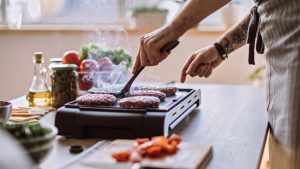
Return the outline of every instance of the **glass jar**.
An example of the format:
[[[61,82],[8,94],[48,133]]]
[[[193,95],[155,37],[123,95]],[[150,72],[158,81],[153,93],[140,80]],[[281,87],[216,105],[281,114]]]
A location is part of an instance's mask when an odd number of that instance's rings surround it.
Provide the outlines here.
[[[59,64],[62,64],[62,58],[52,58],[51,57],[50,62],[48,69],[47,83],[49,88],[49,91],[51,91],[51,81],[52,67]]]
[[[51,72],[51,76],[50,74],[51,80],[51,84],[52,102],[52,106],[56,108],[58,108],[62,106],[66,103],[67,103],[76,99],[78,91],[78,87],[77,83],[78,79],[78,75],[76,71],[77,70],[77,66],[73,64],[54,64],[50,66]]]

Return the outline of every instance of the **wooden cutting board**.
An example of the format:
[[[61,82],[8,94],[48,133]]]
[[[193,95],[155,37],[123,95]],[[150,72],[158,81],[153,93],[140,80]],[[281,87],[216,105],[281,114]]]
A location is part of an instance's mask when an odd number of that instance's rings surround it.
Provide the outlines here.
[[[181,169],[200,169],[204,168],[209,161],[212,155],[212,147],[208,145],[204,145],[188,143],[183,142],[179,146],[179,150],[176,154],[156,159],[145,158],[140,164],[144,167],[158,168]],[[116,152],[123,150],[127,150],[131,148],[135,140],[116,140],[111,142],[108,142],[82,159],[77,163],[69,168],[78,169],[131,169],[133,163],[118,163],[111,157],[111,153]]]

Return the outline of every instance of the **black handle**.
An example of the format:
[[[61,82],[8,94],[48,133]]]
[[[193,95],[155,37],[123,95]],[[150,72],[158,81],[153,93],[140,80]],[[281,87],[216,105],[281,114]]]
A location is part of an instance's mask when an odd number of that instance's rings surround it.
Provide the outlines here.
[[[179,43],[179,41],[177,40],[173,40],[171,41],[164,46],[160,49],[160,53],[167,52],[169,52],[176,47]]]

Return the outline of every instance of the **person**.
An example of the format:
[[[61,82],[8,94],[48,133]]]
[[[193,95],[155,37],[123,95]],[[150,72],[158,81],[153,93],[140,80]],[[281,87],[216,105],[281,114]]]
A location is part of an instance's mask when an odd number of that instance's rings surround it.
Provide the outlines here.
[[[264,45],[264,49],[266,58],[267,104],[268,119],[270,126],[269,153],[270,169],[300,169],[300,25],[300,0],[294,0],[287,1],[283,0],[255,0],[256,7],[252,9],[242,21],[234,26],[212,45],[194,52],[190,55],[183,67],[180,79],[181,82],[185,82],[186,76],[197,77],[195,76],[208,78],[212,73],[224,60],[223,54],[227,55],[236,50],[247,43],[249,43],[249,63],[254,64],[253,55],[253,40],[256,35],[262,35],[257,40],[257,47],[263,49],[262,41]],[[167,58],[170,53],[160,53],[159,49],[170,41],[178,39],[189,29],[202,20],[207,16],[229,2],[229,0],[189,0],[173,20],[166,25],[156,30],[141,37],[139,49],[133,70],[133,74],[141,66],[153,66],[158,64],[162,61]],[[255,22],[258,23],[258,33],[255,27]]]

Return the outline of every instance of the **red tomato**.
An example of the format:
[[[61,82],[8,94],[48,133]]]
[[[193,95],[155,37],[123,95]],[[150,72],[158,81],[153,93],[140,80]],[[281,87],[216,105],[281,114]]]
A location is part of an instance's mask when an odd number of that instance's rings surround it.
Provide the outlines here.
[[[162,148],[158,146],[152,146],[150,147],[146,150],[147,156],[154,158],[159,156],[162,155]]]
[[[176,134],[172,134],[169,138],[169,143],[172,144],[170,143],[174,142],[178,144],[180,144],[182,140],[181,136],[180,136]]]
[[[98,71],[99,67],[97,61],[96,61],[92,59],[86,59],[82,61],[80,65],[80,70],[81,72],[85,72]]]
[[[169,154],[175,154],[176,153],[178,148],[177,149],[177,145],[171,144],[172,145],[168,145],[163,148],[163,150]]]
[[[111,157],[112,155],[112,159],[113,157],[116,161],[121,162],[125,162],[129,160],[131,153],[128,151],[122,151],[120,152],[112,153]]]
[[[63,60],[62,63],[65,64],[76,64],[79,68],[81,61],[80,62],[80,57],[78,53],[79,52],[74,51],[69,51],[65,52],[63,56]]]
[[[136,138],[136,142],[139,146],[140,145],[146,142],[147,142],[151,140],[148,138],[138,138],[137,140]]]

